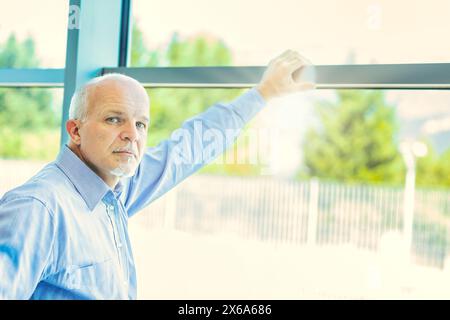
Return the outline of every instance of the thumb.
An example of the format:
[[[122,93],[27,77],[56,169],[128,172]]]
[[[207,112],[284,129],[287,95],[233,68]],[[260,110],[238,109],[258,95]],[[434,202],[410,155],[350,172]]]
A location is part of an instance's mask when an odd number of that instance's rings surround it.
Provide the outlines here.
[[[311,82],[302,82],[304,83],[299,83],[295,86],[297,91],[313,90],[316,89],[316,84]]]

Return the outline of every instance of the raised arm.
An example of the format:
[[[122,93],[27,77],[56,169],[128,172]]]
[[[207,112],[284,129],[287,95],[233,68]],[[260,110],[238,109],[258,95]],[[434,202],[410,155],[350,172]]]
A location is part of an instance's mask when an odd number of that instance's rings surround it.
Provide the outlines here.
[[[252,119],[264,106],[266,102],[273,98],[294,92],[314,88],[314,83],[293,80],[293,73],[301,71],[307,63],[298,53],[289,50],[271,61],[259,84],[228,104],[217,103],[202,113],[184,122],[181,128],[174,131],[169,139],[162,141],[156,148],[148,148],[136,173],[128,182],[124,203],[131,216],[168,191],[187,177],[215,159],[232,145],[246,123]]]

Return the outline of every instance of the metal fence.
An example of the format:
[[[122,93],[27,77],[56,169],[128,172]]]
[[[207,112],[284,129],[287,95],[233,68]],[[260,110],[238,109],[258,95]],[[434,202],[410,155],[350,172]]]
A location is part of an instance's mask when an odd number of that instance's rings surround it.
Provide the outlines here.
[[[404,200],[403,188],[339,184],[312,180],[307,182],[281,181],[268,178],[240,178],[197,175],[186,181],[138,215],[139,223],[151,228],[164,226],[196,234],[204,234],[231,233],[243,238],[278,244],[291,244],[317,246],[350,244],[358,248],[372,251],[387,250],[402,250],[397,255],[410,254],[411,262],[421,265],[442,268],[449,253],[450,209],[450,191],[415,190],[415,207],[411,243],[407,242],[408,237],[405,233]]]
[[[242,238],[277,244],[289,244],[303,246],[317,246],[350,244],[359,248],[374,251],[386,249],[401,250],[398,254],[407,254],[415,264],[443,268],[449,253],[450,209],[450,191],[442,190],[416,190],[414,205],[414,217],[410,244],[406,242],[404,208],[404,188],[339,184],[313,180],[305,182],[276,180],[268,177],[252,178],[195,175],[187,180],[151,205],[132,219],[146,228],[165,227],[197,234],[233,234]],[[9,189],[24,182],[35,172],[42,167],[43,163],[4,161],[0,160],[0,196]]]

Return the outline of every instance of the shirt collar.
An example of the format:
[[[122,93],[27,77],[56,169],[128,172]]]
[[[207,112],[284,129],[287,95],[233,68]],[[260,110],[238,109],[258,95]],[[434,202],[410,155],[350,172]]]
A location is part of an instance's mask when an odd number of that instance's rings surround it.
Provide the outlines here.
[[[66,145],[62,149],[56,160],[56,164],[67,176],[86,203],[91,212],[107,193],[112,189],[91,169]],[[122,187],[120,183],[116,186],[115,191]]]

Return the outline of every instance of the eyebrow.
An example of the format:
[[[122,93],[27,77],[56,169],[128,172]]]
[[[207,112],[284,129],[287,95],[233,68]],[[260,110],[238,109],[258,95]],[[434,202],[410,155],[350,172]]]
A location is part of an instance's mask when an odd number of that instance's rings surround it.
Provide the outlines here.
[[[112,110],[106,110],[102,113],[103,115],[110,114],[114,114],[122,116],[126,114],[125,113],[120,111]],[[142,120],[146,121],[147,123],[149,122],[149,118],[146,116],[140,116],[139,118]]]

